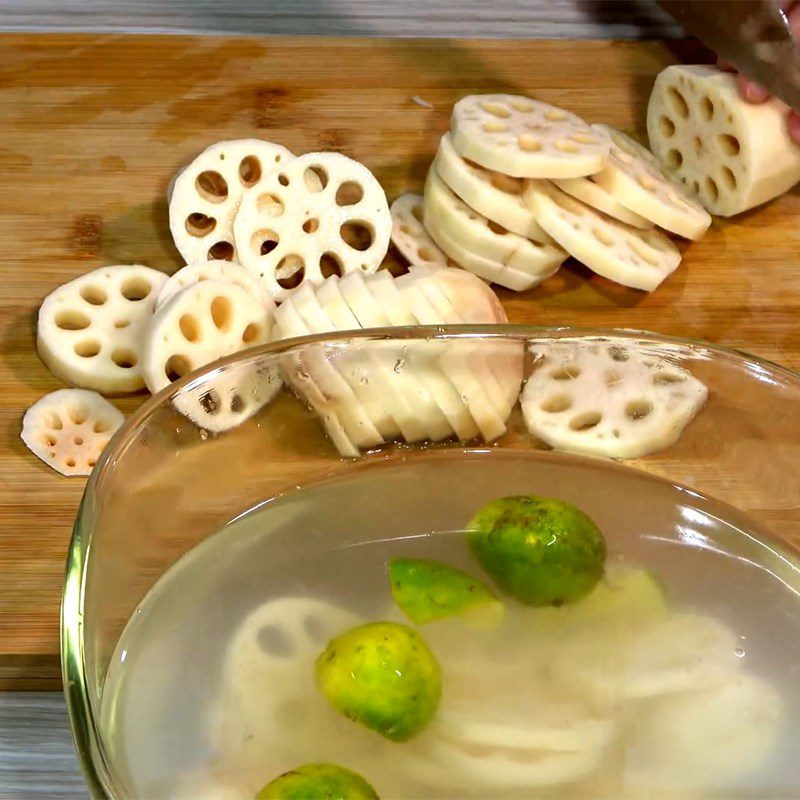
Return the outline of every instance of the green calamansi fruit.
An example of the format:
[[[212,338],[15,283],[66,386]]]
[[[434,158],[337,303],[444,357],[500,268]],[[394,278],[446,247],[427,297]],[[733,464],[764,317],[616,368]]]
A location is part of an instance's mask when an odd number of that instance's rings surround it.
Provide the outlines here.
[[[347,768],[332,764],[307,764],[282,774],[264,786],[256,796],[256,800],[379,800],[379,796],[373,787],[359,774]]]
[[[463,613],[488,604],[500,605],[492,591],[482,582],[457,569],[435,561],[415,559],[394,558],[388,561],[388,572],[392,595],[399,608],[416,625]]]
[[[421,636],[409,626],[388,622],[377,622],[356,627],[331,640],[316,662],[316,676],[317,684],[331,705],[350,719],[367,727],[395,742],[407,741],[421,731],[433,717],[440,700],[442,683],[440,666]]]
[[[502,589],[522,602],[533,605],[556,605],[577,601],[589,593],[603,575],[606,552],[605,540],[596,525],[588,516],[572,505],[555,499],[532,496],[513,496],[492,501],[479,510],[470,523],[468,538],[471,549],[485,570]]]

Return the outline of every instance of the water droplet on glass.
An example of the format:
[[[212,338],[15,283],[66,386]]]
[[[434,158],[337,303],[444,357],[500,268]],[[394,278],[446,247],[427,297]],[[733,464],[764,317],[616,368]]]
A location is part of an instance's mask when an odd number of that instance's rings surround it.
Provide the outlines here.
[[[403,358],[399,358],[396,362],[393,369],[395,373],[399,373],[403,368],[405,364],[405,360]]]
[[[739,658],[743,658],[746,654],[744,649],[742,648],[736,648],[734,651],[734,655]]]

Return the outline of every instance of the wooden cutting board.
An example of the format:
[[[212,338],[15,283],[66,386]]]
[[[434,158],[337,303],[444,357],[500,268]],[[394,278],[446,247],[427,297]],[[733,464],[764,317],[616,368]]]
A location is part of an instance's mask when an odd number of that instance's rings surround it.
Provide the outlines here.
[[[84,481],[61,478],[27,453],[18,437],[23,411],[41,395],[61,386],[40,363],[35,351],[34,320],[39,301],[57,285],[102,264],[141,263],[171,272],[181,265],[169,237],[165,194],[169,178],[196,153],[219,138],[260,137],[281,142],[295,152],[334,149],[363,161],[375,171],[390,196],[420,187],[455,100],[465,93],[499,91],[529,94],[570,109],[593,121],[602,121],[642,134],[647,97],[655,75],[667,64],[687,55],[687,48],[648,43],[549,41],[450,41],[176,37],[4,35],[0,39],[0,339],[0,667],[0,688],[55,688],[60,684],[58,615],[64,559]],[[795,193],[731,222],[716,221],[704,240],[687,248],[682,267],[651,296],[619,287],[573,263],[538,289],[522,294],[500,292],[512,322],[542,325],[624,326],[726,343],[800,369],[800,197]],[[139,397],[118,402],[126,413],[142,401]]]

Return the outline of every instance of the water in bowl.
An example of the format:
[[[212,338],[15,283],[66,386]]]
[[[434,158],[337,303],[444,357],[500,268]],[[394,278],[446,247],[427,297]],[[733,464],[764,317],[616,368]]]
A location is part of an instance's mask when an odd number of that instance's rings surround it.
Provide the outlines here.
[[[253,797],[264,784],[286,770],[310,762],[335,762],[359,771],[384,798],[547,797],[779,798],[796,795],[800,780],[800,609],[790,566],[764,542],[754,522],[734,508],[635,470],[605,462],[551,454],[486,451],[430,453],[376,466],[354,467],[347,477],[302,489],[248,510],[177,562],[145,597],[121,637],[104,686],[102,720],[108,756],[131,796],[152,798]],[[536,494],[568,500],[590,515],[604,532],[609,546],[607,597],[625,585],[634,587],[624,603],[606,603],[599,594],[571,608],[533,609],[508,602],[504,619],[479,626],[455,618],[419,628],[441,662],[445,683],[439,711],[429,727],[409,743],[396,744],[343,718],[327,704],[314,683],[314,661],[330,637],[362,621],[402,620],[389,591],[384,563],[394,555],[442,560],[483,578],[462,533],[473,512],[490,500],[514,494]],[[658,586],[664,588],[668,609],[657,605]]]

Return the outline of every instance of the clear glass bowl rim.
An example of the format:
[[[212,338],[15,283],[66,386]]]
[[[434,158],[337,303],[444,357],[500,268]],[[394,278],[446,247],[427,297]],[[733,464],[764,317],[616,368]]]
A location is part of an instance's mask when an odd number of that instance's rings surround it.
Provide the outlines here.
[[[91,549],[92,531],[87,519],[99,477],[111,462],[115,461],[153,414],[188,384],[215,370],[260,356],[278,355],[310,345],[332,342],[429,339],[433,340],[514,338],[526,341],[532,339],[628,340],[640,345],[676,345],[698,354],[715,359],[731,360],[743,366],[752,365],[760,374],[771,373],[794,385],[800,400],[800,373],[740,349],[699,340],[663,335],[643,330],[562,326],[536,326],[516,324],[486,324],[480,325],[418,326],[380,328],[318,334],[281,340],[238,352],[205,366],[173,383],[146,401],[126,420],[105,449],[88,480],[77,514],[67,556],[60,620],[62,680],[72,734],[81,769],[92,798],[116,798],[115,780],[103,754],[97,720],[91,705],[86,679],[82,636],[85,581]],[[795,550],[789,542],[774,541],[779,548],[791,552]]]

